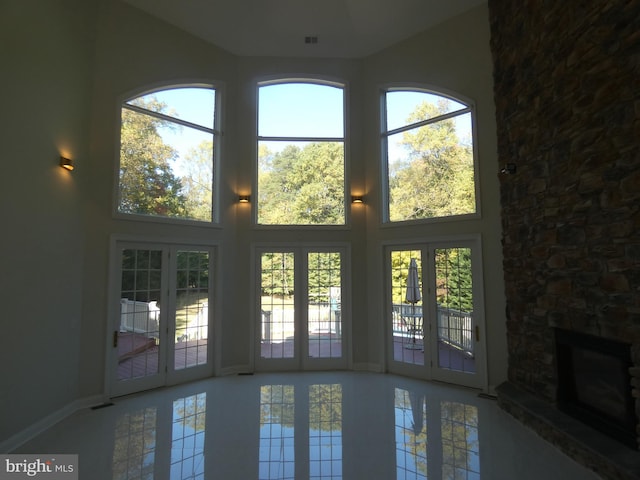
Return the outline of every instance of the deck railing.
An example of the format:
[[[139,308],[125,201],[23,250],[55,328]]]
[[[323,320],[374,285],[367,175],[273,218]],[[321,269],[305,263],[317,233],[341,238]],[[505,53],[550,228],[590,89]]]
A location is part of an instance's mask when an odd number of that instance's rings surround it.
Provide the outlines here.
[[[438,340],[459,349],[472,356],[474,351],[473,344],[472,324],[473,314],[469,312],[465,312],[458,310],[441,306],[437,306],[436,313],[436,319]],[[406,324],[403,321],[403,316],[407,317],[411,315],[422,315],[422,305],[400,304],[393,304],[392,309],[392,313],[393,331],[394,335],[409,336]]]

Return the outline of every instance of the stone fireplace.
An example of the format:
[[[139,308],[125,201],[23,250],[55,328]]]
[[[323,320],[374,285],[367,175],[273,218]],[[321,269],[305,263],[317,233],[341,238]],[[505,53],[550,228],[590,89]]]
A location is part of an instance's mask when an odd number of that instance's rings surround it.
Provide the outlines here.
[[[503,264],[507,305],[508,381],[497,389],[500,405],[577,460],[606,478],[640,478],[640,453],[633,443],[631,412],[635,410],[635,440],[639,437],[640,395],[640,93],[640,0],[592,0],[572,2],[488,0],[491,32],[498,145],[497,173],[500,169],[503,242]],[[625,420],[626,440],[616,439],[580,416],[566,413],[567,380],[562,369],[567,356],[556,344],[557,332],[588,336],[590,345],[624,344],[628,355],[624,369],[620,360],[604,360],[597,351],[567,354],[591,364],[592,374],[605,363],[631,382],[630,397],[626,397],[624,414],[619,409],[617,418]],[[588,410],[606,409],[590,387],[575,394],[589,405]]]

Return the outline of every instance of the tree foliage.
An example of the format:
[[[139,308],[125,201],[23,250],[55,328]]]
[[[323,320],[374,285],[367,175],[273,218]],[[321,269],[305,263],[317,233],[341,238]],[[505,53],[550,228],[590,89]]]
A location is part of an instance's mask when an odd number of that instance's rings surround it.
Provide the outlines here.
[[[344,197],[344,148],[342,142],[318,142],[308,144],[302,147],[295,144],[288,145],[281,151],[273,153],[262,144],[259,150],[260,155],[259,162],[258,185],[259,198],[258,205],[258,220],[260,224],[301,225],[320,225],[343,224],[345,220]]]
[[[179,152],[163,139],[161,131],[182,132],[190,129],[176,123],[134,110],[125,107],[122,108],[121,129],[119,199],[118,212],[136,214],[184,218],[206,221],[212,220],[213,151],[213,140],[204,141],[190,149],[184,158],[180,158]],[[152,96],[135,98],[130,104],[151,112],[169,114],[167,105]]]
[[[158,131],[162,127],[171,128],[174,124],[149,115],[122,108],[120,161],[119,211],[123,213],[180,217],[186,217],[186,201],[180,180],[173,172],[171,164],[177,157],[177,151],[164,142]],[[152,111],[163,112],[167,106],[154,99],[146,100],[139,98],[131,102],[135,105]]]
[[[420,219],[471,213],[475,211],[474,167],[472,146],[461,141],[456,132],[456,126],[454,118],[446,118],[416,128],[403,133],[400,143],[404,150],[405,157],[389,164],[389,216],[392,221]],[[407,124],[415,123],[425,118],[435,118],[448,112],[448,100],[442,99],[436,104],[424,102],[417,107],[407,120]]]
[[[185,207],[189,217],[195,219],[205,221],[211,221],[212,215],[212,196],[213,174],[212,168],[213,150],[213,140],[204,141],[189,150],[184,161],[181,162],[182,178],[183,187],[182,192],[185,198]]]

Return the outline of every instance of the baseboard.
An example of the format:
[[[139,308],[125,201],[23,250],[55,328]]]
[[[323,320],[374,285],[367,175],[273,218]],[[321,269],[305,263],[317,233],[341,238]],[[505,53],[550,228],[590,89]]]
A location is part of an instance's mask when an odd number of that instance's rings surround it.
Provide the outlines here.
[[[0,443],[0,452],[9,453],[14,451],[38,435],[79,410],[103,403],[105,398],[101,395],[97,395],[77,400],[54,412],[5,440]]]
[[[385,371],[382,365],[375,363],[368,363],[364,362],[362,363],[355,363],[351,366],[353,371],[360,371],[378,373],[384,373]]]
[[[243,374],[252,373],[254,371],[252,367],[248,365],[239,365],[235,366],[222,368],[218,371],[218,376],[223,376]]]

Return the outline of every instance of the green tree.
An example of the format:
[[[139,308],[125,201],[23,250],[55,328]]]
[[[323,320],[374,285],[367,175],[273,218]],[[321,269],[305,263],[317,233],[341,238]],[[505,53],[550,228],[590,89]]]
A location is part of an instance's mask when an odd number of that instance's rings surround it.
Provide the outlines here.
[[[475,212],[474,170],[472,145],[463,143],[456,133],[456,124],[454,118],[446,118],[405,132],[400,143],[407,154],[404,158],[389,165],[389,214],[392,221],[440,217]],[[425,118],[435,118],[449,112],[449,100],[443,99],[436,104],[424,102],[417,107],[407,120],[407,124],[415,123]]]
[[[345,216],[344,209],[344,150],[342,142],[317,142],[300,147],[296,145],[288,145],[281,152],[273,153],[261,146],[260,150],[258,184],[259,195],[258,204],[258,214],[259,224],[288,224],[311,225],[343,224]]]
[[[435,255],[436,271],[436,296],[438,305],[444,307],[458,310],[469,313],[473,312],[472,280],[471,259],[471,249],[467,248],[453,248],[449,249],[436,249]]]
[[[171,164],[178,156],[177,151],[163,141],[158,131],[161,127],[172,128],[174,124],[124,107],[122,113],[120,157],[119,212],[126,213],[179,217],[187,217],[186,201],[183,194],[181,181],[173,172]],[[150,111],[163,112],[167,106],[155,99],[146,100],[139,98],[130,103]]]
[[[185,200],[185,206],[190,218],[205,221],[211,221],[212,217],[212,196],[213,174],[213,141],[204,141],[189,150],[186,156],[180,163],[182,188],[181,192]]]

